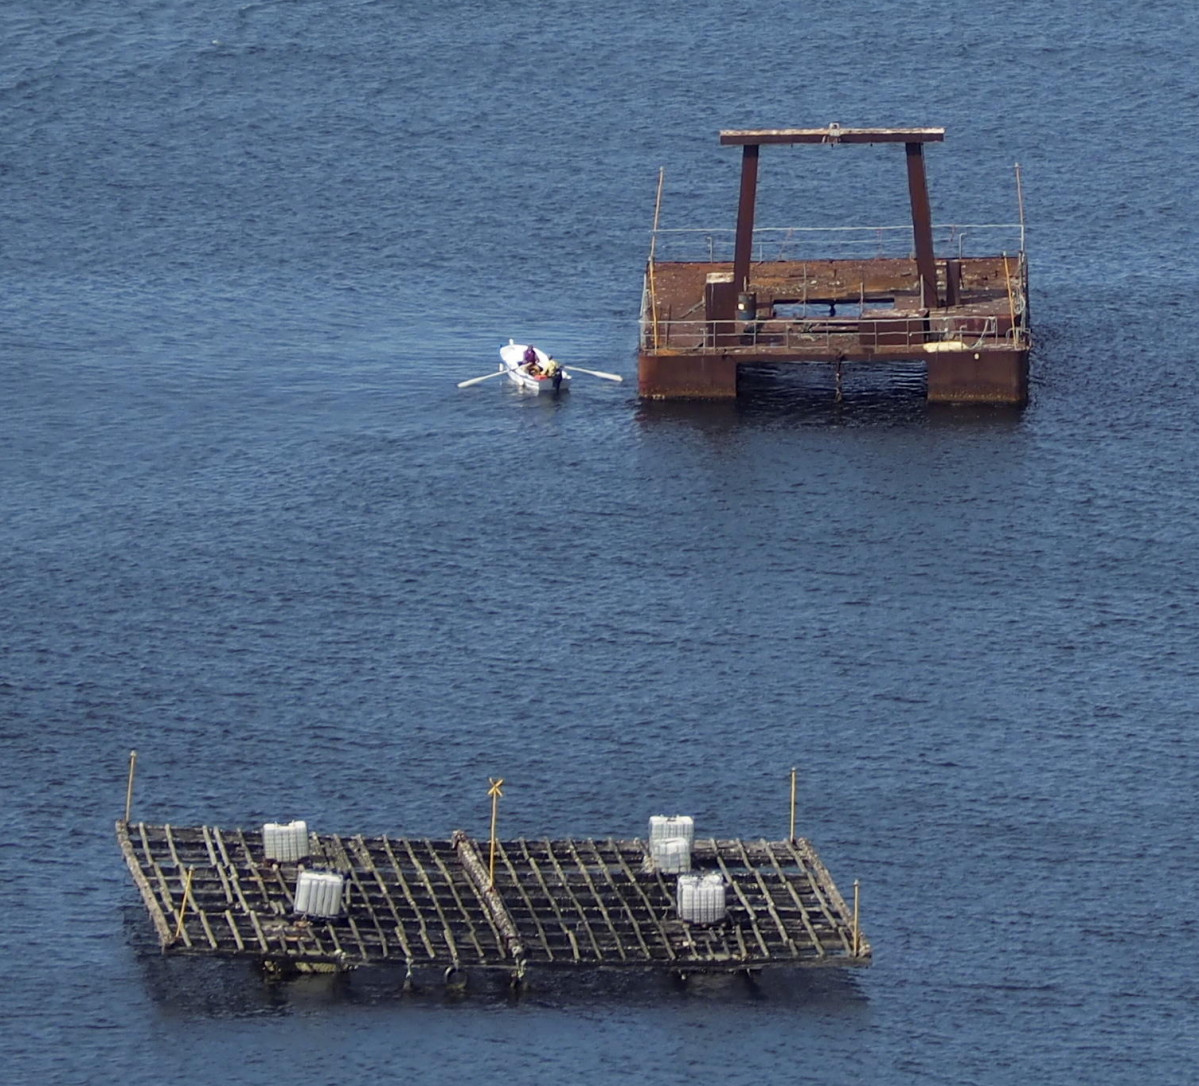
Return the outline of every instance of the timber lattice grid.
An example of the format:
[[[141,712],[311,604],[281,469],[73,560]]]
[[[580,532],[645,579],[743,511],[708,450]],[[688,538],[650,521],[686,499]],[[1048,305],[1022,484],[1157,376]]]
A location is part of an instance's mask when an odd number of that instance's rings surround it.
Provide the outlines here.
[[[386,964],[451,972],[472,968],[506,970],[519,980],[529,968],[657,968],[683,973],[871,963],[871,948],[813,846],[802,838],[781,842],[697,839],[692,850],[692,871],[722,873],[727,887],[728,914],[719,925],[686,924],[677,915],[677,877],[653,869],[643,841],[519,839],[497,842],[494,889],[489,884],[489,842],[476,842],[459,830],[449,840],[310,833],[310,856],[301,865],[265,860],[261,831],[116,822],[117,840],[156,930],[163,952],[253,959],[272,967],[347,969]],[[332,920],[301,917],[294,912],[294,891],[301,868],[338,871],[346,879],[342,915]]]

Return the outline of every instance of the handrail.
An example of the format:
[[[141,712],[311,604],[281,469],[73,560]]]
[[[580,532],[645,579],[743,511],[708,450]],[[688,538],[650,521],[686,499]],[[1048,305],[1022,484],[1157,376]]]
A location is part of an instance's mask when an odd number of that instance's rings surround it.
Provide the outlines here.
[[[802,233],[869,232],[882,231],[899,232],[903,231],[912,232],[911,224],[891,226],[876,225],[870,226],[785,227],[755,227],[754,233],[786,232]],[[658,228],[656,234],[698,234],[725,233],[736,236],[735,228],[718,227],[716,228]],[[1022,223],[977,223],[937,224],[933,229],[970,229],[991,228],[1013,229],[1018,228]]]
[[[778,252],[776,259],[836,258],[836,251],[868,251],[877,256],[910,256],[914,250],[912,226],[758,227],[753,232],[754,260],[763,261],[769,248]],[[722,228],[658,228],[651,233],[651,250],[659,260],[664,255],[657,250],[661,244],[667,260],[698,260],[705,257],[710,263],[732,260],[736,229]],[[956,223],[934,225],[934,246],[940,258],[966,256],[966,240],[968,236],[972,255],[983,247],[1024,252],[1024,223],[1011,223]],[[793,248],[795,256],[786,255]]]
[[[652,341],[643,325],[642,344],[649,349],[673,348],[699,353],[720,353],[735,347],[787,351],[844,349],[847,338],[878,348],[910,349],[919,355],[937,350],[936,343],[963,343],[963,349],[978,349],[988,344],[1027,347],[1031,339],[1022,314],[1012,310],[1013,326],[1001,333],[998,315],[974,316],[946,315],[913,316],[900,311],[876,317],[812,318],[756,322],[691,320],[658,321]],[[878,340],[884,336],[889,341],[880,345]]]

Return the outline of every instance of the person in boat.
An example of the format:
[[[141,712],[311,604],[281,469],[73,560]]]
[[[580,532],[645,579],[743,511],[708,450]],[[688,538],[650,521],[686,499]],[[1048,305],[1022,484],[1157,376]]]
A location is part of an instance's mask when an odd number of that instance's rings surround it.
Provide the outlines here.
[[[526,348],[523,357],[523,370],[531,376],[539,376],[541,369],[538,359],[537,353],[534,347],[531,345]]]

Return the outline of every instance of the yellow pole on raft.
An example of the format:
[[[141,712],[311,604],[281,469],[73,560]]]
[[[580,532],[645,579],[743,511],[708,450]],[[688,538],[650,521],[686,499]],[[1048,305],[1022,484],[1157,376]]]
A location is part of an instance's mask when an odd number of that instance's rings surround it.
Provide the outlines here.
[[[185,916],[191,891],[192,882],[194,874],[194,867],[189,867],[187,871],[183,893],[182,901],[178,912],[177,925],[173,941],[177,941],[183,933]]]
[[[503,778],[494,779],[489,777],[490,788],[488,793],[492,800],[491,815],[490,843],[489,878],[489,888],[494,889],[495,859],[496,855],[497,841],[498,800],[502,795]]]

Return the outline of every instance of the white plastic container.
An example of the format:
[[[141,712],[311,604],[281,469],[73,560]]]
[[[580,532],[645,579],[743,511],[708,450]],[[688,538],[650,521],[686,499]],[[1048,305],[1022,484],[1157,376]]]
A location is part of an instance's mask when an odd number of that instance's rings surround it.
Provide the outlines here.
[[[295,913],[322,918],[334,918],[341,915],[344,880],[342,875],[332,872],[301,871],[298,877],[295,894]]]
[[[691,866],[691,844],[685,837],[667,837],[651,840],[650,855],[655,867],[660,871],[667,874],[676,874],[689,871]]]
[[[697,874],[682,874],[677,881],[677,894],[676,903],[678,916],[681,920],[688,921],[693,917],[696,911],[695,899],[701,876]]]
[[[649,818],[649,840],[652,848],[653,842],[658,839],[675,838],[682,838],[686,840],[689,850],[694,844],[694,819],[690,816],[676,815],[672,816],[656,815]]]
[[[268,823],[263,826],[263,845],[266,859],[284,862],[297,862],[309,856],[309,841],[306,821],[294,821],[287,824]]]
[[[715,873],[704,874],[689,874],[679,875],[677,891],[677,909],[680,920],[690,923],[711,924],[721,922],[727,914],[726,886],[722,875]]]

